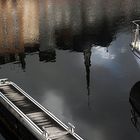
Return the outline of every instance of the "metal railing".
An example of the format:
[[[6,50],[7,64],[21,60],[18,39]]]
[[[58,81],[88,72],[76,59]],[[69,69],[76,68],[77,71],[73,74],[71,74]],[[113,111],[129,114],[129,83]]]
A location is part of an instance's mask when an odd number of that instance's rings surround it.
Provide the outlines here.
[[[38,132],[40,133],[38,134],[42,134],[43,132],[40,128],[29,119],[21,110],[17,107],[5,96],[0,92],[0,96],[12,109],[16,112],[17,112],[20,117],[30,124],[30,126],[31,126]]]
[[[79,140],[83,140],[80,136],[75,133],[74,130],[75,126],[70,123],[68,123],[69,126],[66,125],[55,116],[49,111],[41,105],[29,95],[23,90],[14,83],[10,81],[9,82],[7,78],[3,79],[0,79],[0,86],[8,85],[12,85],[13,86],[17,89],[26,97],[31,101],[38,107],[43,111],[55,121],[61,126],[69,133],[75,137],[75,138]],[[26,121],[37,131],[38,131],[40,135],[43,135],[44,133],[44,131],[43,131],[33,122],[17,107],[5,96],[0,92],[0,98],[1,96],[3,100],[22,117]]]
[[[37,106],[49,116],[61,126],[72,135],[79,140],[83,140],[80,136],[75,133],[72,128],[71,129],[69,125],[69,127],[66,125],[55,116],[48,110],[41,105],[29,95],[27,93],[14,83],[12,81],[11,84],[12,85],[16,88],[25,96],[29,99]],[[73,131],[70,131],[71,130]]]

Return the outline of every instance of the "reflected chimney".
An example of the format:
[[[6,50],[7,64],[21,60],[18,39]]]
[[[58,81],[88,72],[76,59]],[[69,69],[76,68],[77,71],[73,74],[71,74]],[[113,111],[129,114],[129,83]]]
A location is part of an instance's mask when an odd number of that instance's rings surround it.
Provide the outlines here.
[[[91,62],[90,58],[91,60],[91,55],[92,51],[91,53],[91,47],[86,48],[83,52],[84,54],[84,62],[86,70],[86,81],[87,85],[88,99],[88,106],[90,106],[90,72]]]

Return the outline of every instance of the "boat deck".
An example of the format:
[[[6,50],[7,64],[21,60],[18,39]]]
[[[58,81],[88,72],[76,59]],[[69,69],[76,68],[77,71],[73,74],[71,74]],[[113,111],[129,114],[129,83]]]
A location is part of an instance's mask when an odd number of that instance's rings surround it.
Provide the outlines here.
[[[71,128],[65,125],[52,114],[38,103],[31,97],[21,89],[15,84],[11,82],[7,82],[9,83],[0,84],[0,94],[2,98],[7,104],[11,106],[11,108],[17,111],[17,114],[21,114],[19,115],[28,122],[33,127],[35,131],[40,131],[37,133],[40,133],[40,138],[45,139],[43,138],[50,140],[84,140],[76,134],[73,130],[72,125]]]

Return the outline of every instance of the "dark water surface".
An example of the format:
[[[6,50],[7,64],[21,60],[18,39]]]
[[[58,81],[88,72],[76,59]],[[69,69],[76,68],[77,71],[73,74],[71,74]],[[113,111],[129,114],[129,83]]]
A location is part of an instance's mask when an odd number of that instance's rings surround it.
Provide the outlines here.
[[[129,102],[129,96],[131,88],[136,82],[140,80],[140,68],[133,55],[129,47],[132,37],[131,28],[132,30],[131,21],[134,19],[140,19],[140,0],[134,0],[69,0],[0,0],[0,78],[8,78],[22,88],[40,103],[48,109],[65,123],[70,122],[76,126],[76,132],[86,140],[140,140],[140,133],[133,125],[131,121],[131,106]],[[0,135],[0,140],[5,140],[5,138]]]

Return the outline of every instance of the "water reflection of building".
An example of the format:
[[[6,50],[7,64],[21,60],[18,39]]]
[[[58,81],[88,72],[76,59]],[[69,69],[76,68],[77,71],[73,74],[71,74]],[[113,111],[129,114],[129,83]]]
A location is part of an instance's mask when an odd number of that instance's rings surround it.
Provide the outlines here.
[[[8,63],[14,62],[14,64],[20,64],[21,67],[24,71],[26,67],[25,57],[25,54],[23,53],[17,53],[19,54],[13,53],[9,53],[7,54],[0,54],[0,65]]]
[[[17,1],[8,0],[10,1],[5,0],[7,1],[0,1],[0,34],[0,46],[1,52],[12,51],[21,51],[22,48],[23,50],[23,33],[22,29],[23,25],[22,16],[23,13],[22,8],[22,1],[20,0],[20,4],[19,5]]]
[[[93,44],[105,47],[108,47],[114,38],[117,31],[119,27],[119,21],[121,21],[130,20],[133,14],[132,13],[136,14],[136,9],[138,12],[138,8],[136,6],[135,8],[131,7],[133,0],[123,0],[125,1],[117,0],[106,0],[108,1],[100,0],[88,0],[88,2],[84,0],[75,0],[77,1],[69,0],[21,0],[1,0],[0,3],[0,48],[1,52],[15,52],[19,50],[17,49],[25,48],[25,51],[29,52],[39,51],[39,56],[41,61],[55,61],[56,57],[55,49],[56,45],[59,49],[70,50],[81,52],[87,48],[82,44],[89,42],[91,46]],[[137,1],[137,5],[140,3]]]
[[[40,42],[39,55],[40,61],[46,61],[46,62],[50,61],[54,62],[56,58],[55,45],[56,47],[55,43],[54,30],[54,14],[55,10],[53,4],[53,2],[49,0],[46,1],[42,0],[40,3],[39,8],[40,6],[40,23],[39,27],[40,31]]]
[[[136,129],[139,130],[140,128],[140,81],[136,83],[131,89],[130,96],[129,100],[132,107],[131,112],[131,120]]]
[[[21,63],[22,70],[23,69],[25,69],[24,52],[24,47],[23,30],[23,18],[22,20],[23,13],[22,0],[16,1],[10,0],[6,0],[4,1],[0,1],[0,39],[0,64],[10,63],[11,62],[16,62],[14,61]]]
[[[88,106],[90,106],[90,74],[91,60],[91,55],[92,51],[91,53],[91,47],[86,48],[88,49],[83,50],[84,57],[84,61],[86,72],[86,81],[87,85],[88,99]]]
[[[28,46],[33,47],[34,47],[34,44],[38,44],[39,40],[39,0],[23,0],[23,26],[24,42],[25,46],[30,47]]]

